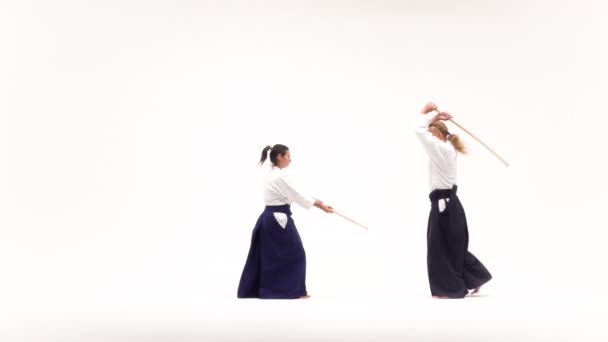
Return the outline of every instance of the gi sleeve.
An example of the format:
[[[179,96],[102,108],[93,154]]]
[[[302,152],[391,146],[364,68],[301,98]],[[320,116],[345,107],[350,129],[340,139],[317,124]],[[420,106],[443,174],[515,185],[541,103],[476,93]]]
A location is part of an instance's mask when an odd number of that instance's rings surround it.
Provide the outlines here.
[[[431,159],[436,162],[439,162],[447,157],[451,152],[446,143],[445,143],[431,134],[428,130],[430,124],[436,116],[432,114],[418,114],[414,121],[414,132],[422,144],[426,152]]]
[[[304,194],[293,179],[289,177],[290,176],[285,174],[277,180],[277,184],[281,192],[294,202],[306,209],[310,209],[315,203],[315,199],[308,195]]]

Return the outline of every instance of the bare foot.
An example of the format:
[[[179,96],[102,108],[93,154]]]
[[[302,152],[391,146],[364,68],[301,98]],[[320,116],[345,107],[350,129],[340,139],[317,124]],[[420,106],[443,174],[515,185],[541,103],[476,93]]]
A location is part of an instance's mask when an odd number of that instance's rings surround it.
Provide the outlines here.
[[[447,299],[450,297],[446,296],[432,296],[432,298],[437,299]]]
[[[298,298],[299,299],[307,299],[311,297],[310,295],[305,295]]]
[[[470,294],[475,294],[479,292],[481,287],[482,286],[479,286],[475,288]]]

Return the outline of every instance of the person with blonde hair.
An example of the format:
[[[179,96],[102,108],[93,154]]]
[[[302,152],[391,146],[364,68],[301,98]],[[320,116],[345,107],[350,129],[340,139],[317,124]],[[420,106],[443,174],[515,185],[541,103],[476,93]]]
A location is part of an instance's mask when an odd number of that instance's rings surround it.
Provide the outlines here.
[[[457,195],[457,153],[466,153],[466,148],[458,135],[450,133],[444,122],[453,118],[448,112],[428,114],[438,109],[434,103],[428,102],[416,117],[414,130],[429,158],[429,180],[431,208],[429,216],[427,231],[427,268],[432,298],[464,298],[472,290],[471,294],[479,292],[481,286],[489,281],[492,277],[488,270],[473,254],[468,251],[469,237],[466,216],[462,205]]]
[[[267,175],[264,187],[264,195],[265,209],[259,217],[253,231],[249,253],[240,280],[237,293],[237,298],[287,299],[309,298],[306,287],[306,256],[302,241],[291,215],[290,205],[293,201],[303,208],[308,209],[314,206],[328,213],[333,213],[334,209],[317,199],[311,197],[303,192],[285,170],[291,163],[290,151],[287,146],[280,144],[264,147],[261,155],[260,166],[269,157],[272,164]]]

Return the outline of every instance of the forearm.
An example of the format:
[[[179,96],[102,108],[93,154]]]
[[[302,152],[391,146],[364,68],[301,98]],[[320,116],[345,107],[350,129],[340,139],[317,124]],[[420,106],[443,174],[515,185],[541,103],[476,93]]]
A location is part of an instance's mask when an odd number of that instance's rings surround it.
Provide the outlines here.
[[[437,114],[430,113],[426,114],[422,113],[420,113],[415,116],[413,128],[416,133],[420,135],[424,135],[431,134],[428,132],[428,128],[430,124],[434,119],[436,115]]]
[[[442,159],[442,148],[445,147],[441,140],[436,138],[429,130],[429,126],[433,121],[437,115],[436,113],[429,113],[427,114],[421,113],[416,115],[414,122],[414,128],[415,134],[430,158],[434,160],[438,160]]]

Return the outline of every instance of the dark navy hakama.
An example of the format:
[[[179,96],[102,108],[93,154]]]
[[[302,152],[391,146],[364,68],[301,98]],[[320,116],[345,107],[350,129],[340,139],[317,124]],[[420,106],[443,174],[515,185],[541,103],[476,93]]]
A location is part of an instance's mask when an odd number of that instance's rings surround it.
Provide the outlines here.
[[[287,299],[294,299],[307,295],[305,282],[306,270],[306,256],[300,236],[292,218],[289,204],[280,206],[267,206],[259,218],[253,230],[250,249],[240,281],[237,294],[238,298]],[[274,217],[275,212],[286,214],[288,219],[284,229]]]
[[[488,282],[492,277],[486,268],[468,249],[469,238],[468,229],[465,213],[457,194],[457,188],[455,184],[452,189],[440,190],[435,190],[430,193],[431,207],[428,224],[427,239],[427,264],[430,287],[433,296],[446,296],[452,298],[462,298],[468,294],[468,289],[474,289]],[[440,200],[445,200],[445,208],[441,213],[438,204]]]

